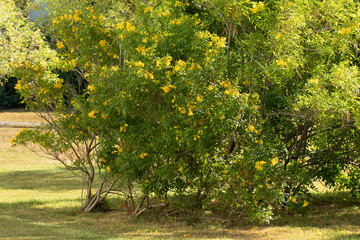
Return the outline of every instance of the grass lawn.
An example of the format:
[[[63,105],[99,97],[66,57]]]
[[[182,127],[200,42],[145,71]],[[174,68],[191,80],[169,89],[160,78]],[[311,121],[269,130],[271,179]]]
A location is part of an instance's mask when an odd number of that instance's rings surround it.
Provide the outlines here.
[[[43,120],[39,116],[32,112],[27,111],[23,109],[16,109],[12,110],[0,111],[0,122],[3,121],[23,122],[42,122]]]
[[[326,192],[316,194],[310,205],[313,211],[306,217],[300,216],[289,216],[284,213],[277,215],[271,224],[263,226],[245,222],[240,225],[234,225],[213,221],[205,221],[190,225],[185,221],[163,217],[149,216],[145,218],[132,218],[122,211],[112,211],[101,213],[79,214],[81,190],[81,180],[75,177],[70,173],[60,168],[51,160],[38,156],[25,148],[12,148],[9,141],[21,129],[9,128],[0,128],[0,239],[225,239],[318,239],[360,239],[360,201],[352,199],[347,193],[342,192],[338,193]],[[17,113],[25,117],[26,121],[39,121],[30,113]],[[4,121],[10,121],[12,114],[0,112],[0,119]],[[121,200],[114,197],[110,201],[114,204],[122,204]]]

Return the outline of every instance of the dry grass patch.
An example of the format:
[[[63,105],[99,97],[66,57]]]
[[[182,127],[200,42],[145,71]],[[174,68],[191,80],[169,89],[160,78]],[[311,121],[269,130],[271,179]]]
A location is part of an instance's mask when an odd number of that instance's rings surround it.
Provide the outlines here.
[[[16,109],[12,110],[0,111],[0,122],[4,121],[15,122],[43,122],[43,119],[39,117],[36,113],[30,112],[23,109]]]

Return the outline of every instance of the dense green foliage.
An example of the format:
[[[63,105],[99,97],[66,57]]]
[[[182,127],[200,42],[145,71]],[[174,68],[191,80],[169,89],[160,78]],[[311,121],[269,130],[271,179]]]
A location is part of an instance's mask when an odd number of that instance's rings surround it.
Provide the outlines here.
[[[16,108],[25,107],[21,104],[20,95],[20,94],[16,92],[15,87],[17,80],[16,78],[10,78],[3,84],[5,85],[0,86],[0,109],[5,109]]]
[[[8,36],[3,44],[21,46],[13,50],[14,60],[6,63],[6,55],[0,58],[7,66],[6,71],[21,79],[16,86],[28,108],[41,111],[41,115],[49,124],[34,130],[24,130],[14,140],[15,144],[39,144],[44,151],[73,171],[81,171],[87,187],[87,195],[83,210],[90,211],[112,191],[121,190],[129,200],[128,207],[135,215],[145,202],[150,209],[149,196],[154,196],[170,205],[173,196],[191,198],[191,204],[183,207],[193,210],[207,210],[215,205],[225,214],[232,216],[245,212],[251,219],[265,221],[270,220],[274,208],[283,207],[303,212],[308,206],[307,200],[300,200],[314,180],[320,179],[329,184],[351,189],[356,194],[359,170],[358,131],[360,118],[357,113],[359,92],[358,60],[359,6],[351,0],[331,1],[286,1],[276,0],[260,2],[240,1],[139,1],[123,2],[103,1],[95,3],[83,2],[45,1],[41,5],[28,6],[32,10],[46,6],[47,15],[36,22],[51,39],[50,45],[38,36],[34,48],[18,42],[19,36]],[[132,192],[134,187],[140,188],[144,197],[136,204]],[[60,76],[60,72],[70,72],[77,75],[70,80]],[[33,24],[24,23],[28,31],[35,28]],[[98,181],[95,195],[92,190],[96,177]],[[40,31],[32,30],[36,36],[41,35]]]

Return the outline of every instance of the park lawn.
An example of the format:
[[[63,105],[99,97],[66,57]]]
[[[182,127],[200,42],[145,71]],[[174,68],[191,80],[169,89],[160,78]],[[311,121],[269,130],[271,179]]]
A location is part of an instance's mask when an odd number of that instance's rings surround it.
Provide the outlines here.
[[[113,211],[83,214],[78,211],[81,203],[81,180],[61,168],[52,161],[38,155],[23,147],[15,148],[11,147],[10,140],[21,129],[9,128],[0,128],[0,239],[215,239],[313,239],[360,239],[360,201],[352,199],[347,193],[326,192],[315,194],[316,200],[314,198],[309,207],[313,210],[306,218],[300,215],[292,216],[282,213],[278,214],[270,225],[259,225],[245,221],[237,225],[213,221],[190,222],[182,219],[152,216],[136,218],[128,216],[125,211]],[[122,200],[113,196],[109,201],[116,207],[121,206]]]
[[[5,110],[0,110],[0,122],[4,121],[15,122],[43,122],[44,120],[35,113],[33,112],[28,111],[24,109],[12,109],[14,110],[9,110],[3,111]]]

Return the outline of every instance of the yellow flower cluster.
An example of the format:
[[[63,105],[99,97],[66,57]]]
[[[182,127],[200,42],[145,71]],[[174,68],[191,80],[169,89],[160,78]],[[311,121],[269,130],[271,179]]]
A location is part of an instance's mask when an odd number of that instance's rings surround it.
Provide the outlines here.
[[[236,87],[231,87],[233,88],[230,88],[226,90],[225,89],[225,94],[230,95],[233,97],[238,97],[240,94],[237,89]]]
[[[64,80],[60,78],[61,79],[58,79],[54,86],[54,88],[58,88],[58,89],[62,87]]]
[[[106,100],[105,100],[103,104],[104,106],[108,105],[108,103],[112,100],[108,99]]]
[[[278,158],[276,157],[277,158],[272,158],[271,161],[271,166],[275,166],[278,162]]]
[[[77,63],[76,64],[76,59],[72,59],[71,62],[70,62],[73,67],[76,67]]]
[[[276,64],[282,67],[288,66],[287,65],[287,63],[282,59],[278,59],[280,60],[276,60]]]
[[[343,35],[348,35],[350,32],[350,28],[343,28],[338,32]]]
[[[154,79],[153,73],[147,72],[145,72],[145,79]]]
[[[178,107],[178,110],[183,114],[187,113],[186,112],[186,109],[182,107]]]
[[[201,39],[207,38],[211,36],[211,33],[208,31],[198,31],[196,34],[197,37]]]
[[[96,118],[96,116],[95,115],[100,112],[97,112],[99,111],[94,110],[90,112],[89,111],[88,116],[91,118]]]
[[[258,171],[263,170],[263,165],[267,163],[264,161],[257,161],[255,164],[255,169],[260,170]]]
[[[137,46],[139,47],[135,48],[135,50],[143,55],[145,55],[149,50],[150,52],[150,48],[145,48],[145,47],[141,45],[142,46]]]
[[[39,93],[41,94],[45,94],[44,95],[50,91],[48,89],[40,88],[40,89]]]
[[[120,132],[126,132],[126,127],[129,125],[125,123],[124,126],[120,126]]]
[[[256,13],[260,11],[265,9],[264,3],[262,2],[252,2],[252,8],[250,9],[252,13]]]
[[[255,128],[254,126],[250,124],[248,128],[249,131],[252,132],[256,129]]]
[[[147,155],[148,157],[148,153],[142,153],[140,156],[140,158],[144,159]]]
[[[101,40],[100,43],[101,46],[104,47],[105,47],[107,42],[105,41],[107,40]]]
[[[176,86],[175,86],[171,84],[163,87],[162,86],[162,90],[166,93],[170,92],[172,89],[176,89]]]
[[[201,130],[199,130],[197,134],[197,135],[192,136],[194,137],[193,140],[195,141],[200,138],[200,135],[204,132]]]
[[[176,64],[173,69],[173,72],[178,72],[184,69],[186,65],[186,62],[182,61],[183,60],[178,60],[176,63]]]
[[[134,62],[133,65],[137,67],[144,67],[144,63],[140,61],[136,61],[138,62]]]
[[[60,49],[64,48],[64,45],[61,41],[57,43],[57,48]]]
[[[88,85],[87,89],[91,92],[93,93],[97,91],[96,90],[95,86],[92,85]]]
[[[172,57],[170,56],[164,56],[166,57],[159,58],[156,62],[156,68],[157,66],[159,70],[163,68],[161,67],[166,67],[170,66],[172,59]]]

